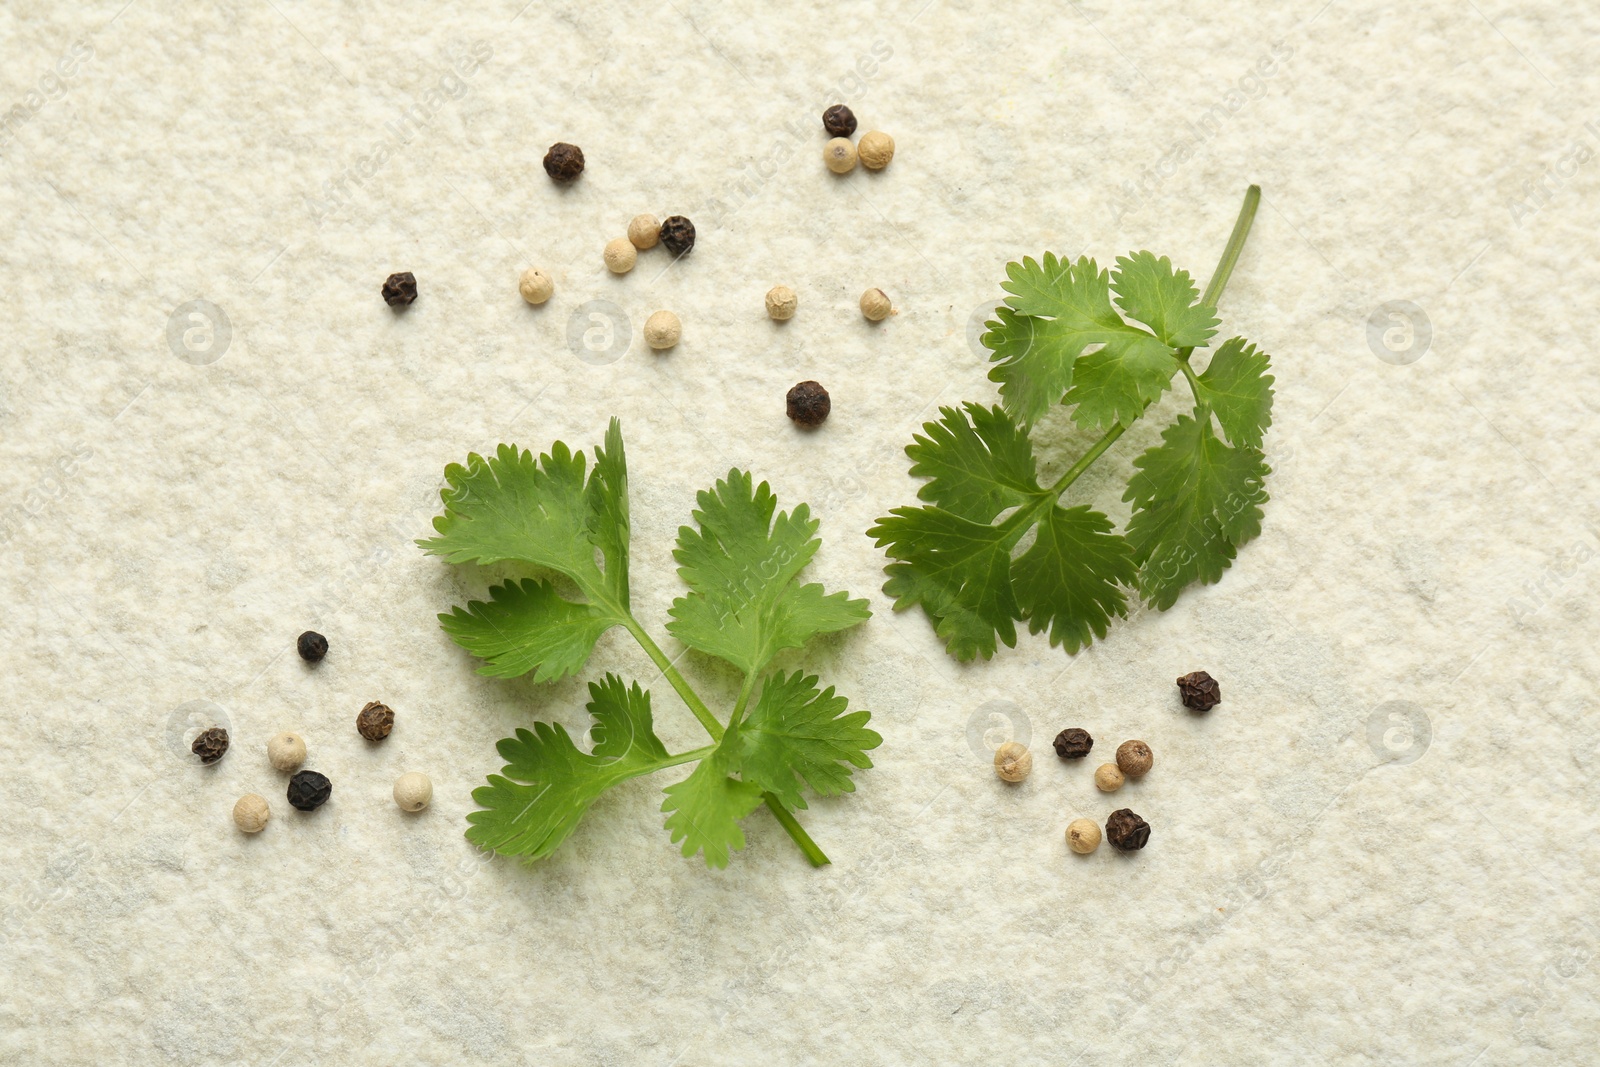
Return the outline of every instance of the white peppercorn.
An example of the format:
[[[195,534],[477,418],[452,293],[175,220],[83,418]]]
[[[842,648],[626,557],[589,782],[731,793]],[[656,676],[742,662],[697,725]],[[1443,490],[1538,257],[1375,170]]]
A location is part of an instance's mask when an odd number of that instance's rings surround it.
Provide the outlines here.
[[[1128,777],[1135,778],[1142,777],[1153,767],[1153,753],[1147,744],[1141,740],[1129,740],[1120,745],[1117,751],[1116,760],[1118,767]]]
[[[892,308],[892,304],[887,294],[879,288],[872,288],[865,291],[860,298],[860,310],[867,319],[874,322],[881,321],[890,315]]]
[[[394,800],[401,809],[410,812],[419,811],[428,806],[431,801],[433,789],[429,776],[419,772],[409,772],[396,779],[393,789]]]
[[[659,241],[660,223],[654,215],[642,214],[634,217],[629,224],[627,234],[629,241],[639,250],[647,250],[654,247]]]
[[[888,134],[878,131],[872,131],[862,135],[859,142],[858,151],[861,164],[872,171],[880,170],[887,166],[894,156],[895,147],[893,139]]]
[[[1078,854],[1088,854],[1094,852],[1099,846],[1102,836],[1100,828],[1094,821],[1086,818],[1079,818],[1072,821],[1066,829],[1066,840],[1072,851]]]
[[[650,348],[660,351],[672,348],[678,343],[681,335],[681,321],[672,311],[660,310],[654,313],[646,320],[643,330],[645,339]]]
[[[1096,786],[1103,792],[1112,792],[1121,788],[1125,781],[1124,773],[1114,764],[1108,763],[1100,766],[1096,771],[1094,777]]]
[[[1005,742],[995,750],[994,765],[997,775],[1005,781],[1014,783],[1023,781],[1031,773],[1032,761],[1031,753],[1019,742]]]
[[[253,834],[261,831],[270,819],[270,809],[267,802],[263,797],[252,793],[240,797],[233,808],[233,819],[238,829],[247,834]]]
[[[776,321],[787,321],[795,315],[797,308],[797,294],[792,288],[782,285],[776,285],[768,291],[765,298],[766,311],[770,318]]]
[[[547,272],[537,267],[528,267],[519,278],[519,291],[524,300],[531,305],[540,305],[548,301],[553,293],[553,280]]]
[[[845,174],[854,169],[857,159],[857,151],[855,145],[846,138],[837,137],[828,141],[824,148],[824,160],[828,169],[835,174]]]
[[[303,764],[307,756],[307,749],[303,738],[292,732],[284,731],[272,737],[267,744],[267,752],[269,760],[274,769],[281,771],[294,771]]]
[[[603,253],[605,264],[612,273],[623,274],[632,270],[637,260],[637,248],[627,237],[620,237],[612,240],[606,244]]]

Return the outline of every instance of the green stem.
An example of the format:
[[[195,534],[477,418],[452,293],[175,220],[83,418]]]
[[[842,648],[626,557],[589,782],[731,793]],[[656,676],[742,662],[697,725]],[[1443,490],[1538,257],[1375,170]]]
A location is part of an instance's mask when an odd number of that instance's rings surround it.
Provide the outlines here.
[[[736,723],[742,721],[743,715],[750,699],[757,679],[756,673],[752,672],[747,675],[743,684],[730,719],[730,723]]]
[[[656,769],[662,769],[702,759],[710,755],[716,749],[716,745],[707,745],[700,748],[669,756],[667,760],[656,765]]]
[[[778,821],[800,848],[814,867],[824,866],[831,862],[794,817],[772,793],[763,793],[765,803]]]
[[[1260,187],[1252,184],[1248,188],[1237,219],[1217,266],[1201,298],[1201,304],[1216,307],[1246,243],[1261,197]],[[1126,431],[1127,427],[1119,423],[1104,434],[1049,490],[1049,498],[1052,502],[1085,471]],[[1199,382],[1188,361],[1194,348],[1188,347],[1176,351],[1180,367],[1200,403]]]
[[[621,611],[622,622],[714,740],[720,741],[724,733],[724,728],[707,706],[692,689],[664,652],[630,614]],[[769,792],[763,792],[763,798],[767,806],[814,867],[830,863],[829,859],[779,799]],[[732,721],[737,722],[747,703],[755,681],[753,673],[745,682]],[[709,746],[700,753],[709,753],[716,746]],[[674,758],[674,762],[687,762],[687,759]]]
[[[1246,242],[1260,201],[1261,191],[1259,186],[1252,184],[1248,188],[1234,227],[1217,267],[1202,296],[1201,303],[1216,307]]]
[[[714,740],[721,740],[724,730],[721,724],[707,706],[692,689],[664,652],[650,637],[640,624],[630,616],[626,616],[624,624],[698,720]]]
[[[1110,430],[1075,463],[1050,489],[1052,496],[1057,497],[1094,463],[1125,431],[1127,427],[1119,423]]]
[[[1195,372],[1187,359],[1181,359],[1180,368],[1188,383],[1195,398],[1197,407],[1205,406],[1201,390],[1201,384]]]

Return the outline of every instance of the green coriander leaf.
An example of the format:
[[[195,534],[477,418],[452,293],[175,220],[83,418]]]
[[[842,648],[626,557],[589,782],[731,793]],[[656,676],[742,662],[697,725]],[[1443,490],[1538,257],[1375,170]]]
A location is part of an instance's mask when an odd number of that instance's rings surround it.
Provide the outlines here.
[[[1080,256],[1076,266],[1069,260],[1046,251],[1039,262],[1027,256],[1020,262],[1006,264],[1007,281],[1002,283],[1002,289],[1008,293],[1004,303],[1022,315],[1052,318],[1061,316],[1063,307],[1081,307],[1085,313],[1078,317],[1091,317],[1098,312],[1100,300],[1096,293],[1097,279],[1102,296],[1106,288],[1104,272],[1098,272],[1092,260]]]
[[[941,407],[941,420],[924,424],[923,430],[905,450],[912,460],[911,475],[930,478],[917,495],[957,515],[987,523],[1002,510],[1021,504],[1027,496],[1039,494],[1030,440],[1001,409],[967,402],[963,411]]]
[[[1010,552],[1026,528],[1011,530],[968,519],[934,507],[902,508],[883,518],[868,532],[895,562],[888,564],[884,592],[895,598],[897,610],[919,603],[929,616],[948,651],[962,661],[994,655],[997,639],[1010,647],[1015,645],[1015,620],[1022,617],[1010,578]]]
[[[618,676],[608,673],[600,683],[589,683],[591,698],[588,708],[595,722],[590,732],[594,741],[593,756],[619,760],[634,759],[657,761],[669,758],[667,750],[654,733],[649,693],[636,682],[629,688]]]
[[[819,584],[796,585],[794,580],[818,549],[817,524],[805,503],[774,518],[776,499],[766,482],[754,487],[750,474],[732,469],[726,479],[698,496],[699,509],[693,515],[700,529],[681,527],[674,556],[691,591],[673,602],[668,630],[688,646],[730,662],[746,673],[758,673],[782,649],[802,646],[814,636],[853,627],[871,616],[865,600],[850,600],[845,592],[826,594]]]
[[[489,602],[475,601],[438,616],[441,626],[457,644],[486,661],[477,673],[494,676],[517,677],[534,669],[536,682],[552,681],[581,670],[600,636],[619,621],[594,606],[566,600],[547,582],[529,579],[491,587]]]
[[[1170,387],[1172,375],[1179,368],[1174,353],[1157,339],[1141,332],[1078,358],[1074,382],[1065,399],[1066,404],[1075,405],[1071,418],[1087,429],[1108,429],[1117,424],[1129,426],[1141,415],[1146,407]]]
[[[1085,506],[1066,508],[1052,505],[1038,524],[1035,542],[1013,563],[1012,578],[1020,608],[1034,634],[1049,628],[1049,641],[1073,653],[1106,634],[1111,617],[1126,615],[1126,600],[1119,585],[1134,586],[1136,573],[1131,549],[1123,538],[1112,533],[1112,524],[1106,516]]]
[[[913,475],[928,478],[917,494],[926,506],[894,509],[867,532],[888,555],[886,591],[899,609],[920,604],[953,657],[991,657],[1000,643],[1014,645],[1017,620],[1073,653],[1107,632],[1112,619],[1126,614],[1129,588],[1160,609],[1169,607],[1186,584],[1217,581],[1243,542],[1259,534],[1268,468],[1260,447],[1271,421],[1272,385],[1268,358],[1238,337],[1221,345],[1198,377],[1186,363],[1193,350],[1210,346],[1219,325],[1215,304],[1237,263],[1259,206],[1261,188],[1250,185],[1203,302],[1192,276],[1145,250],[1118,258],[1110,275],[1086,256],[1073,261],[1049,253],[1006,265],[1005,296],[981,338],[991,354],[990,380],[998,383],[1002,408],[945,408],[908,447]],[[1182,417],[1137,461],[1124,498],[1135,505],[1121,537],[1104,513],[1060,503],[1073,484],[1164,393],[1180,369],[1195,391],[1195,415]],[[1035,423],[1059,401],[1079,426],[1102,434],[1052,485],[1040,486],[1029,434]]]
[[[740,744],[740,724],[736,722],[729,726],[717,748],[700,762],[686,779],[665,788],[666,799],[660,809],[668,814],[664,824],[675,844],[681,842],[681,854],[687,858],[702,850],[708,868],[726,868],[731,852],[745,848],[745,837],[738,823],[762,802],[762,788],[756,784],[729,776],[737,767]]]
[[[1007,265],[1006,303],[1014,314],[999,311],[984,340],[997,364],[990,372],[990,379],[1000,383],[1005,410],[1028,427],[1060,400],[1076,406],[1072,418],[1087,428],[1107,428],[1119,422],[1128,426],[1169,384],[1177,365],[1172,349],[1150,333],[1126,322],[1111,304],[1109,275],[1086,256],[1071,264],[1047,253],[1042,264],[1029,258]],[[1101,345],[1096,352],[1084,354],[1090,345]],[[1025,321],[1026,316],[1045,322]]]
[[[604,446],[596,448],[594,468],[586,489],[587,520],[586,525],[590,541],[600,548],[604,560],[605,584],[613,599],[625,609],[629,604],[628,559],[630,529],[627,490],[626,461],[619,420],[613,416],[609,424]]]
[[[433,522],[439,536],[421,543],[426,550],[445,557],[449,562],[489,564],[506,560],[522,561],[556,570],[579,582],[599,574],[586,532],[588,513],[584,491],[585,461],[582,453],[573,454],[564,443],[558,442],[536,461],[531,452],[502,443],[490,460],[471,453],[465,466],[451,463],[444,472],[448,486],[440,492],[446,511]]]
[[[1259,449],[1252,446],[1229,447],[1215,434],[1210,420],[1181,416],[1162,434],[1162,442],[1135,460],[1136,471],[1123,498],[1134,503],[1126,534],[1139,567],[1138,586],[1145,600],[1162,611],[1170,607],[1184,587],[1197,580],[1207,585],[1218,580],[1236,555],[1237,547],[1260,533],[1261,505],[1268,498],[1262,484],[1270,470]]]
[[[503,854],[538,859],[551,854],[572,832],[597,797],[619,782],[657,770],[670,762],[665,749],[653,733],[648,694],[635,685],[629,690],[612,675],[603,684],[591,683],[589,709],[596,722],[595,734],[605,739],[593,755],[579,751],[562,725],[537,721],[532,732],[522,729],[496,746],[506,762],[502,775],[489,775],[488,784],[475,790],[472,798],[484,809],[468,814],[468,840]]]
[[[820,795],[831,796],[854,791],[851,766],[864,769],[873,766],[865,752],[882,744],[881,736],[866,726],[871,714],[863,710],[846,714],[847,699],[835,696],[833,687],[820,691],[817,678],[796,672],[786,676],[781,672],[765,681],[760,695],[741,728],[742,748],[740,762],[740,777],[777,796],[789,808],[807,807],[800,791],[800,778]]]
[[[1211,409],[1230,444],[1260,448],[1267,428],[1271,425],[1274,377],[1267,373],[1270,358],[1240,337],[1234,337],[1223,343],[1213,355],[1204,373],[1199,375],[1200,397]]]
[[[1075,360],[1090,342],[1082,338],[1071,322],[1020,314],[1006,305],[995,308],[995,319],[986,322],[987,331],[979,339],[991,352],[990,360],[997,364],[989,373],[990,379],[1000,383],[1000,394],[1006,410],[1031,423],[1062,400],[1072,383]]]
[[[1168,257],[1156,257],[1147,250],[1118,258],[1112,281],[1117,305],[1131,317],[1146,325],[1169,348],[1203,347],[1214,334],[1219,323],[1214,307],[1197,303],[1199,294],[1188,273],[1181,270],[1175,271]]]

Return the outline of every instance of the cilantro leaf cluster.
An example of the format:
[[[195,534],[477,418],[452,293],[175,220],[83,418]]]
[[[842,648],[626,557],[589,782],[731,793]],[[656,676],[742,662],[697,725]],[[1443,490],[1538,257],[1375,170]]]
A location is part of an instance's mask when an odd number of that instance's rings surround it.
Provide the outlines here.
[[[872,767],[867,752],[882,743],[864,711],[853,711],[813,674],[769,670],[782,652],[803,647],[812,637],[857,626],[870,616],[866,602],[798,579],[820,546],[816,523],[805,504],[781,513],[770,487],[738,469],[699,495],[694,527],[681,526],[674,555],[688,591],[672,603],[668,630],[687,647],[732,664],[744,678],[738,701],[725,720],[713,714],[631,612],[628,581],[629,523],[626,464],[619,421],[612,419],[604,444],[594,450],[594,465],[559,441],[541,456],[503,443],[493,456],[447,466],[436,536],[418,544],[452,563],[515,563],[543,573],[494,585],[487,597],[438,616],[444,631],[483,662],[480,674],[550,681],[583,671],[600,637],[615,626],[628,629],[709,733],[712,744],[672,754],[655,733],[650,692],[611,673],[589,685],[593,749],[585,753],[560,724],[539,722],[498,743],[505,768],[472,794],[481,809],[469,814],[467,837],[476,844],[531,861],[549,855],[574,832],[586,811],[603,792],[633,778],[694,762],[688,776],[664,789],[665,828],[686,857],[700,853],[709,867],[724,867],[746,841],[740,822],[764,803],[815,864],[828,861],[792,815],[807,806],[802,788],[826,797],[854,791],[853,770]]]
[[[1215,303],[1243,244],[1260,195],[1252,186],[1219,269],[1203,299],[1188,273],[1146,251],[1119,258],[1109,273],[1085,256],[1071,262],[1049,253],[1008,265],[1004,299],[983,336],[1001,403],[942,408],[906,448],[913,476],[928,478],[918,491],[922,506],[895,508],[868,532],[890,558],[884,590],[900,609],[921,605],[950,654],[962,661],[993,657],[999,645],[1014,646],[1019,621],[1072,654],[1106,634],[1113,618],[1126,616],[1130,594],[1159,610],[1168,609],[1187,585],[1217,582],[1243,544],[1260,533],[1268,467],[1262,449],[1274,398],[1268,356],[1238,336],[1220,344],[1200,374],[1192,366],[1194,349],[1208,347],[1219,325]],[[1062,502],[1070,485],[1167,391],[1180,371],[1190,386],[1195,406],[1163,431],[1161,442],[1138,457],[1124,497],[1132,513],[1122,533],[1100,510]],[[1059,403],[1076,423],[1103,436],[1052,485],[1040,484],[1030,433],[1037,420]]]

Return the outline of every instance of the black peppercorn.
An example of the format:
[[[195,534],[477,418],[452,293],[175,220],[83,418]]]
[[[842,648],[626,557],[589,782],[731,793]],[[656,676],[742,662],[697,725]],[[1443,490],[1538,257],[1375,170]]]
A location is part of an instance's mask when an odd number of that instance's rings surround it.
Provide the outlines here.
[[[578,146],[564,142],[557,142],[550,147],[543,160],[543,166],[547,174],[554,180],[561,183],[568,183],[577,179],[584,170],[585,161],[583,152]]]
[[[1080,728],[1069,728],[1061,731],[1054,740],[1053,745],[1058,756],[1067,759],[1079,759],[1088,755],[1093,746],[1093,739],[1088,732]]]
[[[831,106],[824,111],[822,118],[823,124],[830,137],[850,137],[857,128],[857,121],[850,108],[844,105],[840,104]]]
[[[212,727],[201,732],[195,739],[191,747],[193,753],[199,757],[202,763],[207,765],[215,763],[221,759],[229,747],[229,737],[227,731],[220,727]]]
[[[1150,827],[1143,819],[1129,809],[1124,808],[1113,812],[1109,817],[1106,824],[1106,837],[1113,846],[1122,851],[1134,851],[1144,848],[1150,836]]]
[[[390,275],[381,288],[381,293],[386,303],[392,307],[403,307],[412,304],[417,296],[417,287],[414,275],[409,272],[399,272]]]
[[[374,701],[366,704],[358,715],[356,726],[361,736],[370,741],[380,741],[388,737],[392,730],[395,718],[393,710],[380,702]]]
[[[1197,671],[1178,678],[1176,682],[1179,689],[1183,705],[1192,710],[1202,712],[1208,711],[1220,702],[1220,686],[1206,671]]]
[[[329,647],[327,639],[321,634],[311,631],[306,631],[300,635],[297,641],[297,649],[300,656],[308,662],[316,662],[321,660],[326,656]]]
[[[789,390],[786,396],[787,416],[801,426],[813,427],[819,425],[827,418],[831,410],[831,403],[829,395],[825,388],[815,381],[807,380],[797,384]]]
[[[328,800],[331,794],[331,783],[327,777],[316,771],[302,771],[292,776],[287,789],[287,799],[292,806],[301,811],[313,811]]]
[[[675,215],[667,218],[661,225],[659,233],[660,242],[676,258],[687,254],[694,248],[696,233],[693,223],[685,216]]]

